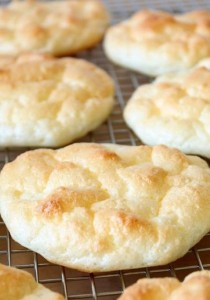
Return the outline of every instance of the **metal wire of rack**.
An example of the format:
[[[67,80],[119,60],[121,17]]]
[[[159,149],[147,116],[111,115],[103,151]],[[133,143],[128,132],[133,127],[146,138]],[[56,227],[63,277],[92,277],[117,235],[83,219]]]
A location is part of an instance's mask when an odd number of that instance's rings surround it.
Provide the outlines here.
[[[182,258],[168,265],[164,266],[104,273],[100,273],[88,274],[51,264],[39,255],[23,247],[15,242],[11,237],[3,222],[0,217],[0,262],[5,264],[23,269],[33,274],[36,280],[53,290],[62,293],[68,299],[92,299],[109,300],[116,299],[122,292],[125,287],[133,283],[138,279],[144,277],[170,276],[179,278],[181,280],[188,274],[197,270],[210,269],[210,233],[208,234]],[[125,104],[136,87],[141,84],[148,82],[149,78],[114,65],[105,58],[101,44],[94,49],[82,52],[78,57],[84,58],[96,64],[104,69],[112,76],[115,81],[116,87],[116,102],[112,113],[108,120],[97,129],[78,141],[105,143],[109,142],[113,143],[133,145],[140,144],[140,142],[126,126],[122,118],[122,112]],[[129,17],[132,13],[141,8],[163,9],[169,11],[178,12],[187,11],[195,9],[210,9],[210,0],[168,0],[167,2],[163,0],[104,0],[104,2],[112,14],[113,22],[117,22]],[[16,156],[29,149],[7,149],[0,152],[0,169],[8,162],[14,160]],[[0,4],[4,4],[8,2],[7,0],[0,0]]]

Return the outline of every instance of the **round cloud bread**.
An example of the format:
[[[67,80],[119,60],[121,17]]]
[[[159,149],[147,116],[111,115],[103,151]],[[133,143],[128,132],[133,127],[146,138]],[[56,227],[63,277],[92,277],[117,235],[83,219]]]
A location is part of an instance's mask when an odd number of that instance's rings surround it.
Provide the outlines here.
[[[107,55],[112,61],[118,64],[143,73],[154,76],[170,72],[178,71],[187,69],[193,66],[203,58],[210,56],[210,12],[206,11],[196,11],[180,15],[172,15],[165,12],[144,10],[137,13],[129,19],[108,29],[105,39],[104,47]]]
[[[123,294],[118,300],[197,300],[195,299],[210,300],[210,271],[205,271],[198,271],[190,274],[184,279],[183,283],[179,282],[176,278],[155,278],[149,279],[147,278],[138,280],[136,283],[126,289]]]
[[[143,142],[150,145],[163,144],[178,148],[186,153],[197,154],[210,158],[210,59],[205,59],[197,67],[189,71],[176,74],[169,74],[158,78],[151,84],[144,85],[138,88],[131,98],[124,110],[124,118],[126,122]]]
[[[0,8],[0,54],[4,54],[17,55],[29,51],[35,51],[46,52],[60,56],[75,53],[79,51],[93,46],[99,42],[102,38],[105,30],[109,22],[109,17],[104,7],[100,1],[94,0],[71,0],[63,1],[43,2],[28,0],[26,1],[13,1],[8,6]]]
[[[57,150],[36,150],[24,153],[15,160],[4,167],[0,176],[0,206],[1,214],[13,238],[21,244],[41,254],[48,260],[55,263],[85,271],[104,271],[125,269],[164,264],[168,263],[182,256],[210,230],[210,170],[205,161],[197,157],[186,156],[177,150],[168,148],[164,146],[157,146],[153,148],[146,146],[130,146],[90,144],[79,143]]]
[[[0,264],[0,300],[57,300],[64,300],[64,297],[56,293],[49,290],[42,285],[37,283],[32,276],[32,275],[27,272],[13,268]]]
[[[112,108],[114,91],[112,79],[102,70],[92,64],[82,60],[71,58],[56,59],[40,54],[23,55],[18,58],[0,57],[0,147],[15,146],[48,146],[55,147],[64,145],[94,129],[106,119]]]

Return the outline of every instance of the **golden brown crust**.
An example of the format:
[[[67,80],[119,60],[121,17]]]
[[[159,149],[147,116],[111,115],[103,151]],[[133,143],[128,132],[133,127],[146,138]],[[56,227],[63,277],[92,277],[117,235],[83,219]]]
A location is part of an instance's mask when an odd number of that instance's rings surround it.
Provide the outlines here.
[[[24,299],[43,300],[49,299],[50,300],[64,300],[64,297],[58,294],[53,292],[46,288],[42,285],[37,283],[34,279],[30,273],[0,264],[0,300],[19,300]]]
[[[185,254],[192,245],[199,241],[210,228],[210,171],[206,163],[197,157],[186,156],[178,150],[160,146],[153,147],[141,146],[137,147],[116,145],[84,144],[80,143],[72,145],[56,151],[43,149],[27,152],[19,156],[15,161],[8,164],[3,168],[0,177],[0,206],[1,214],[14,239],[23,245],[43,255],[50,261],[63,265],[87,271],[105,271],[154,265],[165,264]]]
[[[199,271],[188,275],[182,283],[174,278],[160,278],[140,279],[134,284],[127,288],[119,299],[120,300],[194,300],[198,299],[201,300],[210,300],[210,271]]]
[[[90,63],[83,60],[72,58],[57,59],[44,54],[28,54],[22,55],[17,58],[11,58],[7,56],[0,58],[0,147],[15,146],[46,146],[56,147],[64,145],[94,129],[105,120],[112,108],[113,104],[114,87],[112,79],[102,70]]]
[[[60,56],[75,53],[79,51],[93,46],[100,41],[108,24],[109,20],[108,14],[100,1],[96,0],[66,0],[62,1],[54,1],[50,3],[38,1],[14,1],[6,7],[0,8],[0,54],[18,55],[24,52],[31,51],[45,52]]]
[[[178,71],[187,69],[193,66],[202,59],[210,56],[210,12],[206,11],[196,11],[180,15],[173,15],[165,12],[157,11],[144,10],[135,14],[129,19],[114,26],[108,29],[104,42],[105,51],[109,58],[118,64],[153,76],[159,75],[165,73]]]
[[[210,157],[210,86],[210,59],[205,59],[196,67],[188,71],[177,73],[168,74],[164,76],[159,76],[153,83],[141,86],[135,91],[124,110],[124,117],[126,122],[143,142],[150,145],[163,144],[177,148],[186,153],[201,155],[206,157]]]

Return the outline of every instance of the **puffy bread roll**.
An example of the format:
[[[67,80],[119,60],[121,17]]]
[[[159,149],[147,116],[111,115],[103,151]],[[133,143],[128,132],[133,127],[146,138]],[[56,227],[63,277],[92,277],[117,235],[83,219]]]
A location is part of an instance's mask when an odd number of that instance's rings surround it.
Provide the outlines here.
[[[153,148],[146,146],[126,146],[110,144],[87,144],[79,143],[57,150],[36,150],[24,153],[15,160],[4,167],[0,175],[0,209],[2,217],[13,238],[22,245],[41,254],[49,261],[69,267],[89,272],[128,269],[169,263],[182,256],[210,230],[210,170],[206,162],[197,157],[187,156],[175,149],[159,146]]]

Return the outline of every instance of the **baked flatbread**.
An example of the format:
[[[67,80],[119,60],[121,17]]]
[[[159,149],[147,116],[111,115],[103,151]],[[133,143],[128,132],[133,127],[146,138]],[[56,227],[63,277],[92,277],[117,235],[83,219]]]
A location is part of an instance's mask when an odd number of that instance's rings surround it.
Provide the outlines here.
[[[123,294],[118,300],[198,300],[196,299],[209,300],[210,298],[210,271],[206,270],[207,271],[199,271],[192,273],[186,277],[182,283],[174,278],[163,278],[141,279],[131,286],[126,289]]]
[[[114,87],[113,82],[106,72],[86,61],[73,58],[67,58],[59,59],[40,54],[23,55],[18,58],[0,57],[0,147],[23,146],[39,146],[56,147],[70,143],[71,141],[84,135],[98,126],[107,118],[113,106]]]
[[[124,118],[129,127],[132,129],[143,142],[150,145],[163,144],[177,148],[186,153],[201,155],[210,158],[210,59],[205,59],[198,66],[191,70],[176,74],[170,74],[158,77],[153,83],[140,86],[134,93],[124,110]]]
[[[46,2],[30,0],[24,1],[12,1],[8,6],[0,8],[0,54],[18,55],[24,52],[32,51],[50,53],[58,56],[71,54],[91,47],[98,43],[102,38],[105,30],[109,22],[109,17],[107,11],[100,1],[96,0],[70,0],[50,1]]]
[[[210,230],[210,171],[206,162],[197,157],[187,156],[175,149],[159,146],[153,148],[146,146],[124,146],[109,144],[104,145],[78,143],[59,150],[37,150],[28,152],[21,155],[14,161],[5,166],[0,175],[0,209],[2,217],[13,238],[22,245],[39,253],[52,262],[85,271],[105,271],[134,268],[164,264],[168,263],[182,256]]]
[[[35,281],[31,274],[22,270],[10,267],[0,264],[0,300],[64,300],[64,297],[56,293],[51,291]]]
[[[210,56],[210,11],[195,11],[183,14],[171,14],[159,11],[143,10],[133,15],[131,18],[109,28],[106,34],[104,48],[107,55],[112,61],[118,64],[129,68],[152,76],[156,76],[161,74],[189,69],[196,64],[202,59]]]

